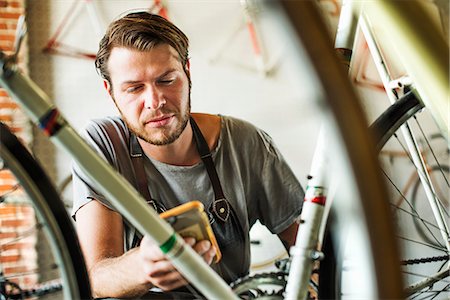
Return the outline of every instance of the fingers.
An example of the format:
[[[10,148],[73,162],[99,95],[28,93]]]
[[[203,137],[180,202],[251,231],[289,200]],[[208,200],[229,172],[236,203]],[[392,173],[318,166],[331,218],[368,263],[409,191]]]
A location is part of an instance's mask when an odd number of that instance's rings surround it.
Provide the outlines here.
[[[216,254],[215,249],[211,244],[210,241],[204,240],[195,244],[193,248],[198,254],[202,256],[206,263],[211,264],[213,259],[215,255]]]
[[[145,235],[140,244],[139,251],[142,258],[142,267],[147,281],[160,288],[165,291],[172,290],[183,286],[187,284],[187,282],[166,257],[156,243],[152,239]],[[195,245],[195,238],[186,238],[185,242],[192,247]]]
[[[164,255],[156,243],[152,239],[145,236],[141,242],[139,251],[142,258],[142,265],[146,279],[149,282],[165,291],[172,290],[183,286],[187,284],[187,282]],[[193,238],[186,237],[188,238],[184,238],[186,244],[190,246],[200,255],[201,255],[207,264],[211,264],[215,255],[215,249],[208,240],[198,242]]]
[[[145,260],[156,261],[162,260],[166,258],[165,257],[163,253],[157,244],[150,238],[148,236],[144,236],[140,243],[139,250],[141,255]]]
[[[178,288],[187,284],[187,282],[177,270],[173,266],[169,261],[165,260],[161,260],[153,263],[151,268],[147,272],[149,281],[163,290],[167,291]]]

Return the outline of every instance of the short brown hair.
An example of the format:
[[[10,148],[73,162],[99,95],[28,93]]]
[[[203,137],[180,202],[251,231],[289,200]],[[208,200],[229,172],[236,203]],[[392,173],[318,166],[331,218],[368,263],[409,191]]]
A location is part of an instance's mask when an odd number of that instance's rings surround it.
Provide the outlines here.
[[[190,82],[190,77],[187,71],[188,53],[188,38],[181,30],[172,23],[161,16],[142,11],[130,13],[110,24],[104,36],[99,43],[99,49],[96,58],[95,65],[101,76],[111,84],[110,76],[107,67],[109,57],[113,48],[118,47],[123,47],[133,49],[140,51],[147,51],[160,44],[167,44],[174,48],[179,55],[179,58]]]

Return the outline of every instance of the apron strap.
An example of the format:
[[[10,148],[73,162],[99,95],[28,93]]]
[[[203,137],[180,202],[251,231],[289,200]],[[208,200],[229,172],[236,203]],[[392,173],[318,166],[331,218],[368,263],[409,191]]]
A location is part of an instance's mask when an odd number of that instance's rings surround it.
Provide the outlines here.
[[[222,187],[215,167],[209,147],[200,129],[193,118],[190,117],[191,126],[193,131],[194,138],[196,142],[197,149],[202,160],[204,164],[212,185],[215,197],[215,199],[211,207],[212,212],[220,221],[226,222],[230,214],[230,208],[229,204],[224,195]]]
[[[143,151],[137,139],[136,135],[131,133],[130,140],[130,151],[131,159],[133,166],[138,187],[138,190],[148,203],[157,211],[158,211],[156,203],[151,196],[148,186],[147,177],[144,167]]]

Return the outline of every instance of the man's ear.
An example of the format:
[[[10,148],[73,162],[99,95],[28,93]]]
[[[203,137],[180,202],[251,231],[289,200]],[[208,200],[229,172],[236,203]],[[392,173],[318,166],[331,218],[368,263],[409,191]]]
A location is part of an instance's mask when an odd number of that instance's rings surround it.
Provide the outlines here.
[[[185,69],[186,75],[187,73],[190,78],[190,61],[188,58],[185,65]]]
[[[109,83],[110,82],[104,79],[103,82],[104,87],[105,89],[112,98],[112,95],[111,84]]]

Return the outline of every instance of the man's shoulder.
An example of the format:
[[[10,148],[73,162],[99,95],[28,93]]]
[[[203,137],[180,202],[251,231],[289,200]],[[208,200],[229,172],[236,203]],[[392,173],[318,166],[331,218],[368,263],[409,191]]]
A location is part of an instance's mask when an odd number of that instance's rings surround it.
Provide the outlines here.
[[[229,132],[234,134],[238,134],[239,136],[244,135],[258,135],[261,130],[251,122],[237,117],[224,115],[220,115],[223,127]]]
[[[236,145],[240,145],[240,147],[248,148],[256,150],[259,149],[265,149],[265,151],[272,153],[276,153],[275,145],[273,140],[269,134],[264,130],[249,121],[242,119],[234,117],[228,116],[222,116],[222,121],[224,129],[227,134],[229,140]]]
[[[116,128],[127,128],[126,124],[125,123],[121,117],[117,116],[107,116],[109,117],[105,117],[93,119],[89,121],[85,128],[86,131],[97,130],[101,129],[102,128],[111,128],[109,127]]]
[[[127,145],[129,137],[129,131],[124,121],[118,116],[112,117],[107,117],[95,119],[91,120],[86,126],[83,133],[84,137],[89,143],[93,143],[98,145],[119,144],[123,144]]]
[[[90,120],[86,126],[85,125],[84,131],[89,135],[97,135],[106,137],[112,134],[118,133],[123,135],[129,131],[124,121],[118,116],[112,116],[110,117],[106,117],[94,119]]]

